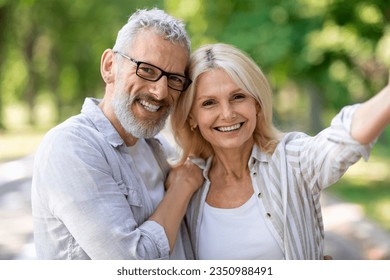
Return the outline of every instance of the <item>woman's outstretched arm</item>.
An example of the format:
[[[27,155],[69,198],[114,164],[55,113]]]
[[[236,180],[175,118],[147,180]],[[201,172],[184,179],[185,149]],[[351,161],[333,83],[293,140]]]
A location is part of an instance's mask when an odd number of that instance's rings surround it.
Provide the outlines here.
[[[352,121],[351,128],[351,136],[361,144],[367,144],[375,140],[382,132],[385,128],[390,122],[390,76],[389,81],[387,85],[380,92],[370,99],[365,102],[358,108],[354,114]]]

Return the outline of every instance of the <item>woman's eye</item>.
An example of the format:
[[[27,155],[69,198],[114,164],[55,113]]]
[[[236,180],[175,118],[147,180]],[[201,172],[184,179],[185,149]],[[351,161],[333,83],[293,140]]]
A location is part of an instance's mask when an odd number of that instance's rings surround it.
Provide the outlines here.
[[[213,105],[215,102],[212,100],[207,100],[203,102],[202,101],[202,106],[205,107]]]
[[[237,94],[233,96],[233,99],[236,100],[244,99],[245,97],[245,95],[241,94]]]

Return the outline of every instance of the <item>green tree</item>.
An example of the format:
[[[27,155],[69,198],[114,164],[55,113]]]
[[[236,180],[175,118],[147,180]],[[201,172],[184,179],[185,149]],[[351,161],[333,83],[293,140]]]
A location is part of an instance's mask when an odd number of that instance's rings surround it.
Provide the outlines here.
[[[2,91],[0,98],[0,115],[6,104],[17,101],[28,104],[30,124],[36,123],[35,114],[38,101],[42,96],[54,103],[58,111],[56,122],[60,121],[77,112],[86,96],[101,96],[103,92],[99,69],[100,57],[105,48],[112,47],[118,30],[136,8],[157,6],[185,20],[194,48],[206,43],[221,41],[235,45],[248,53],[260,65],[271,81],[275,93],[276,117],[283,123],[290,124],[291,112],[305,114],[313,132],[322,128],[322,121],[326,112],[334,112],[344,105],[366,99],[385,84],[390,60],[390,29],[389,24],[390,8],[387,0],[347,0],[343,1],[309,0],[214,0],[178,0],[130,2],[123,0],[110,1],[32,0],[0,0],[0,87]],[[0,128],[5,126],[1,117]]]
[[[99,69],[100,57],[105,48],[112,47],[119,29],[126,21],[128,17],[135,9],[162,5],[161,1],[144,1],[136,3],[123,0],[109,1],[33,0],[24,0],[14,1],[2,0],[0,4],[0,34],[1,42],[0,49],[1,53],[0,70],[9,67],[14,70],[0,76],[0,82],[2,90],[11,102],[19,101],[27,104],[30,125],[34,125],[36,121],[35,111],[38,98],[44,96],[53,102],[58,111],[56,123],[79,111],[80,106],[86,96],[100,96],[103,92]],[[6,103],[0,98],[0,113]]]
[[[228,1],[222,0],[211,1],[199,0],[196,5],[198,9],[188,20],[191,27],[203,22],[203,37],[208,39],[208,42],[221,41],[235,45],[248,53],[265,71],[275,90],[276,97],[281,96],[276,111],[281,119],[289,125],[290,116],[279,108],[285,107],[289,96],[281,93],[287,88],[296,90],[296,101],[307,100],[308,105],[297,109],[301,113],[305,113],[305,107],[311,108],[307,117],[312,132],[316,132],[323,128],[322,122],[324,113],[329,111],[333,113],[346,104],[365,100],[387,83],[387,70],[390,64],[389,45],[389,30],[390,4],[384,0],[369,1],[365,0],[349,1],[286,0],[240,1],[232,0]],[[203,44],[204,40],[193,42]],[[299,107],[299,102],[293,103]]]
[[[8,1],[2,1],[4,2],[0,2],[0,81],[1,81],[5,71],[6,71],[5,66],[5,62],[6,58],[4,54],[6,53],[7,49],[7,43],[4,39],[8,37],[9,17],[9,16],[11,12],[11,7]],[[3,94],[0,93],[0,131],[4,130],[5,128],[4,117],[4,99]]]

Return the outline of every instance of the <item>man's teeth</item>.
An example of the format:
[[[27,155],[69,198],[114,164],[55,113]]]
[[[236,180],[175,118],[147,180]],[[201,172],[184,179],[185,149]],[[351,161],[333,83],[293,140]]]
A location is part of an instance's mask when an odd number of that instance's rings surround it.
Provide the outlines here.
[[[157,106],[150,103],[144,100],[141,100],[140,103],[145,109],[151,112],[156,112],[160,107],[161,106]]]
[[[240,122],[239,124],[231,125],[233,126],[223,127],[219,127],[216,129],[223,132],[227,132],[239,129],[241,126]]]

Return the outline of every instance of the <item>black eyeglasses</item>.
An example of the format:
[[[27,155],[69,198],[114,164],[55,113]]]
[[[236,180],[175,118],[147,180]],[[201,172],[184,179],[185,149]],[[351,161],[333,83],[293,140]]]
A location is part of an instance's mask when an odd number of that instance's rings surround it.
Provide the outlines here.
[[[191,80],[184,76],[177,74],[166,72],[158,67],[154,65],[144,62],[136,60],[118,51],[114,51],[114,52],[131,61],[137,65],[136,71],[136,75],[141,78],[146,80],[155,82],[159,80],[163,76],[167,76],[168,86],[170,88],[181,92],[185,91],[192,82]]]

